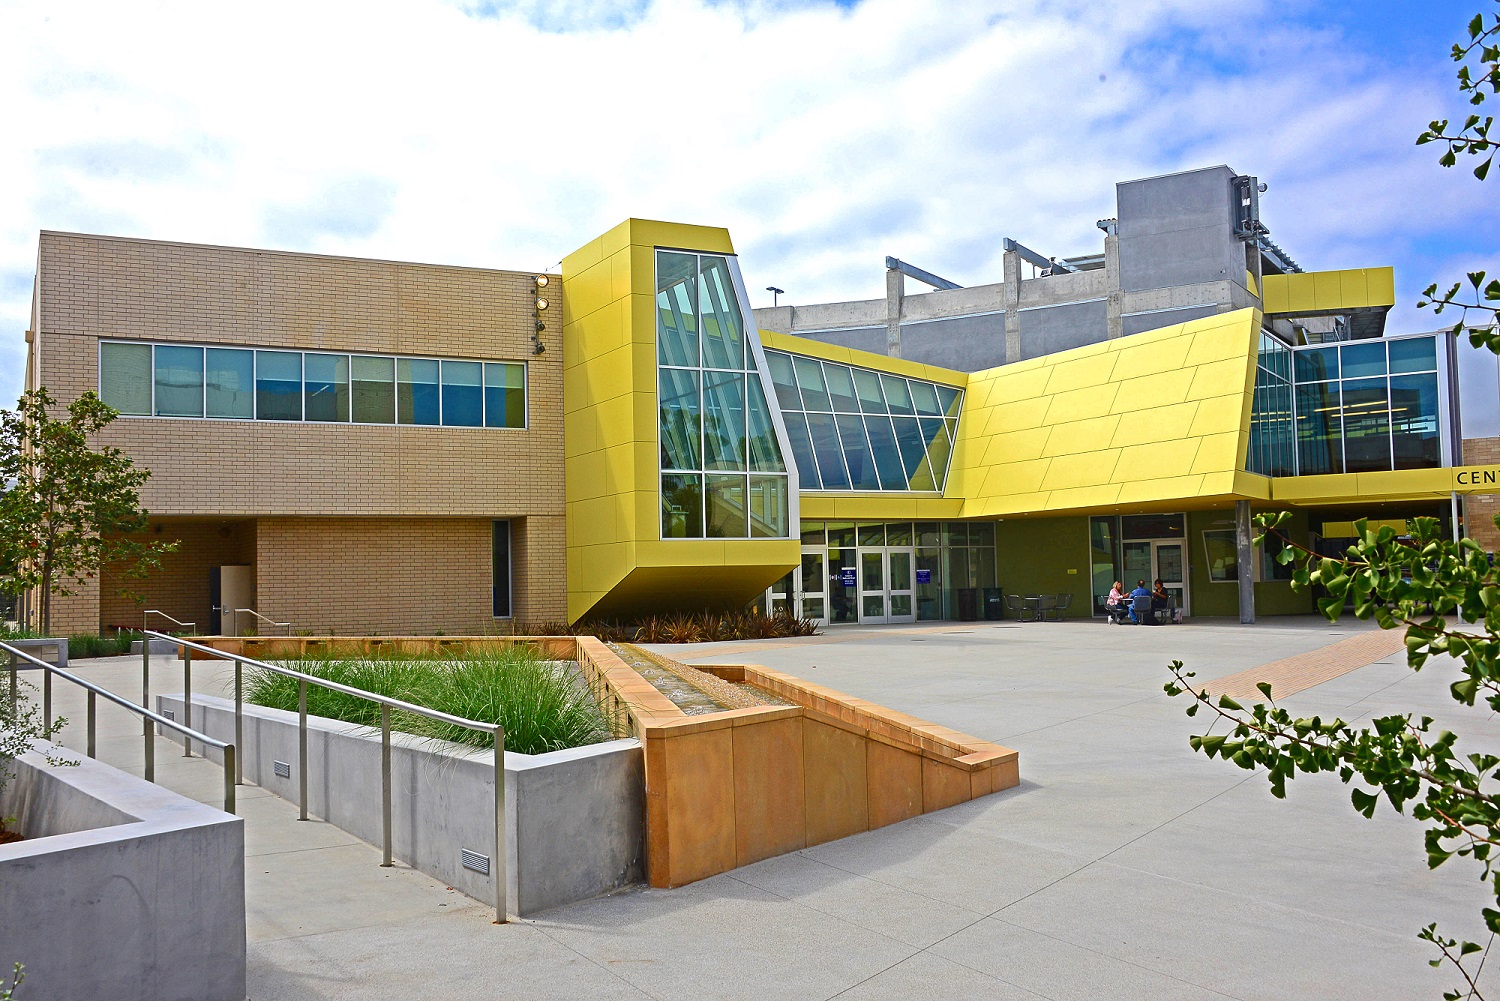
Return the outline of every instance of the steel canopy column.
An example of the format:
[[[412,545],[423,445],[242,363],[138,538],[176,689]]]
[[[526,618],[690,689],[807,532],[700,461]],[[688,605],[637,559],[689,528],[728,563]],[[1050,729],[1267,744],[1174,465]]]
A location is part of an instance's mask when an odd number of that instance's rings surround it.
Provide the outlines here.
[[[1253,624],[1255,620],[1254,571],[1254,539],[1250,502],[1246,500],[1236,501],[1235,512],[1235,533],[1236,537],[1240,620],[1241,624]]]

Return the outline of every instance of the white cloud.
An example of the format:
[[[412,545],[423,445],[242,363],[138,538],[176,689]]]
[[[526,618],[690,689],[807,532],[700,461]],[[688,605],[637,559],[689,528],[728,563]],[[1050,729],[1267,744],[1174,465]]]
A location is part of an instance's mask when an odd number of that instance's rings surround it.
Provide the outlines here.
[[[206,4],[9,5],[0,11],[0,98],[11,143],[0,176],[0,398],[19,390],[37,229],[48,228],[523,269],[542,268],[630,214],[729,226],[752,288],[777,283],[793,302],[882,295],[882,256],[893,253],[966,284],[997,280],[1003,235],[1059,255],[1097,250],[1095,219],[1114,214],[1114,181],[1224,161],[1270,182],[1263,210],[1277,240],[1308,268],[1395,263],[1406,300],[1494,231],[1496,200],[1410,143],[1427,120],[1454,106],[1443,52],[1420,77],[1343,45],[1336,29],[1263,28],[1248,45],[1222,26],[1266,22],[1277,9],[1258,1],[927,3],[873,0],[857,5],[596,0],[565,3],[267,3],[248,9]],[[1403,306],[1398,323],[1435,325]]]

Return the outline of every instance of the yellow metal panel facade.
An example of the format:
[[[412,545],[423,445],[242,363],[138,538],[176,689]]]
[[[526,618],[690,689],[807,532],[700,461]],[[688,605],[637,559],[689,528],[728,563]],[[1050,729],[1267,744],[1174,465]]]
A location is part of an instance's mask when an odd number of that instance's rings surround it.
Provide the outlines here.
[[[1387,307],[1395,304],[1393,268],[1388,267],[1264,276],[1262,300],[1265,314],[1295,315],[1351,309]]]

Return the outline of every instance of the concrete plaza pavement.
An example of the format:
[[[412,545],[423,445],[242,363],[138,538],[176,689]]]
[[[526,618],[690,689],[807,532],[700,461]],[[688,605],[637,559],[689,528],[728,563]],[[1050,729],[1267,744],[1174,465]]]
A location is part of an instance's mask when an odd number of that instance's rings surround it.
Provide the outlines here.
[[[249,786],[240,788],[240,814],[246,818],[250,997],[256,1001],[374,998],[955,998],[1142,999],[1435,998],[1458,977],[1426,965],[1435,953],[1415,935],[1430,920],[1452,935],[1484,941],[1478,911],[1486,897],[1473,866],[1457,858],[1435,873],[1426,869],[1420,826],[1383,806],[1369,822],[1352,813],[1346,788],[1325,777],[1298,778],[1283,803],[1271,798],[1264,777],[1192,753],[1186,738],[1206,725],[1162,693],[1167,661],[1180,657],[1205,680],[1324,647],[1368,627],[1298,618],[1249,626],[1204,620],[1156,629],[1109,627],[1097,622],[924,624],[910,627],[840,628],[799,640],[657,647],[685,663],[761,663],[1019,750],[1022,782],[1018,788],[889,827],[771,859],[671,891],[636,888],[496,927],[486,907],[406,868],[380,869],[378,851],[322,822],[297,823],[295,807]],[[1409,710],[1452,719],[1451,672],[1438,662],[1414,674],[1399,653],[1293,696],[1283,703],[1301,712],[1357,718]],[[158,741],[157,774],[167,784],[208,803],[219,795],[218,768]],[[101,712],[100,759],[131,771],[141,766],[140,731]],[[139,658],[76,662],[81,672],[126,693],[139,690]],[[1469,713],[1460,750],[1500,748],[1500,722]],[[180,690],[180,663],[155,658],[153,690]],[[199,664],[194,687],[220,695],[226,671]],[[74,718],[66,743],[82,742],[82,715],[59,687],[59,706]]]

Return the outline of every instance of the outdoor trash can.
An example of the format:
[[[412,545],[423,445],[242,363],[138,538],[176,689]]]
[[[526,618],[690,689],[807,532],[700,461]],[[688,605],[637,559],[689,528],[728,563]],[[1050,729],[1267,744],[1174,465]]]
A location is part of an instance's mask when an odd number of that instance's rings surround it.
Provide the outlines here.
[[[984,602],[983,615],[986,620],[1002,620],[1004,616],[1004,598],[1002,589],[995,587],[983,588],[983,596]]]
[[[980,588],[960,588],[956,590],[957,608],[957,620],[962,621],[975,621],[978,617],[978,604]]]

